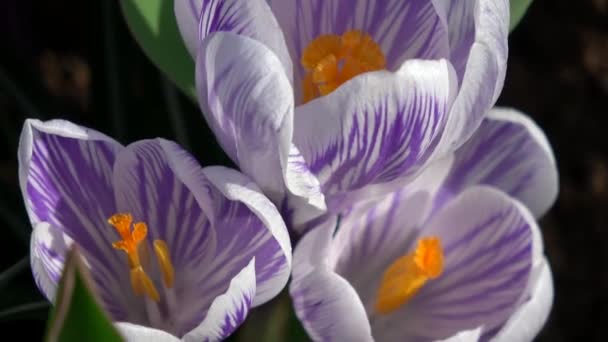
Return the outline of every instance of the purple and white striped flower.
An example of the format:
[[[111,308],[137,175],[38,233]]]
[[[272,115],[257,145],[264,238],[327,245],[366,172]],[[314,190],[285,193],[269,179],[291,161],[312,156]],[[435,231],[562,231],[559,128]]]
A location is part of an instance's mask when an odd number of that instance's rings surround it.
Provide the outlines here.
[[[291,270],[291,247],[287,230],[276,208],[249,178],[239,172],[221,167],[201,167],[188,153],[173,142],[161,139],[139,141],[125,147],[101,133],[60,120],[48,121],[26,120],[19,147],[20,183],[29,217],[34,228],[31,240],[31,265],[37,285],[49,300],[53,300],[69,246],[76,244],[92,274],[101,302],[121,331],[129,340],[216,341],[228,336],[243,322],[250,308],[262,304],[277,295],[286,284]]]
[[[304,223],[328,210],[336,214],[362,198],[389,191],[413,178],[431,159],[449,152],[466,141],[492,106],[501,91],[506,67],[509,14],[509,0],[175,0],[175,13],[182,36],[190,52],[196,59],[196,78],[199,102],[206,119],[222,146],[243,172],[251,176],[288,218],[290,227],[304,229]]]
[[[553,294],[551,271],[543,254],[542,239],[535,220],[549,208],[556,198],[558,186],[555,162],[550,147],[541,131],[526,117],[513,111],[495,109],[490,113],[470,140],[453,154],[434,163],[415,181],[377,202],[358,203],[337,220],[329,221],[305,235],[295,249],[293,275],[290,291],[298,317],[314,341],[531,341],[545,322],[551,306]]]

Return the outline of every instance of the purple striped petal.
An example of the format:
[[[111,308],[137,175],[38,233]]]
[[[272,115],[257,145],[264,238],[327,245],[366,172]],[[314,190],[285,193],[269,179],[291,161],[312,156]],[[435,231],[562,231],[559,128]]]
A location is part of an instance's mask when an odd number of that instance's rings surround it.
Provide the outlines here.
[[[257,290],[253,305],[258,306],[273,298],[283,289],[291,271],[291,245],[288,233],[281,216],[274,205],[263,195],[255,183],[248,177],[234,170],[223,167],[208,167],[201,169],[197,162],[186,152],[174,143],[163,141],[162,144],[173,170],[184,184],[190,189],[207,216],[215,233],[214,241],[216,245],[212,250],[216,253],[213,257],[213,262],[208,263],[210,270],[214,264],[218,269],[225,269],[238,262],[248,262],[252,257],[256,257]]]
[[[66,255],[75,241],[60,229],[45,222],[35,224],[31,237],[30,252],[30,259],[33,276],[38,288],[50,302],[54,302],[56,290],[62,275]],[[126,302],[121,301],[126,289],[130,289],[129,279],[116,278],[117,274],[108,272],[103,266],[102,262],[83,248],[79,248],[79,252],[84,258],[85,262],[90,269],[96,286],[96,293],[107,312],[109,312],[112,318],[117,320],[132,319],[139,319],[125,308],[137,303],[125,297]],[[127,270],[122,274],[128,274]]]
[[[291,87],[284,73],[278,68],[279,62],[273,53],[257,41],[230,33],[216,33],[205,40],[197,64],[197,86],[201,108],[207,121],[224,149],[244,173],[252,177],[276,205],[282,203],[287,188],[293,196],[302,198],[301,202],[306,203],[320,211],[325,207],[318,183],[303,164],[298,162],[301,158],[291,143],[293,128],[293,99]]]
[[[442,200],[457,194],[470,186],[480,184],[495,187],[507,193],[520,201],[528,207],[536,217],[542,216],[554,202],[558,191],[558,175],[552,150],[543,132],[528,118],[522,114],[513,110],[503,109],[493,109],[469,141],[456,151],[455,157],[449,177],[442,186]]]
[[[35,224],[31,237],[30,248],[30,261],[33,275],[36,283],[39,289],[50,302],[53,302],[58,284],[60,280],[65,261],[65,256],[73,242],[73,240],[59,229],[52,226],[45,222]]]
[[[146,342],[150,341],[159,342],[178,342],[181,340],[176,337],[164,331],[139,325],[130,323],[123,322],[119,322],[114,324],[124,339],[129,342]]]
[[[171,257],[175,270],[175,294],[177,306],[189,308],[174,315],[175,332],[179,335],[188,331],[202,320],[213,299],[218,294],[223,292],[228,286],[229,280],[212,282],[216,286],[215,293],[201,292],[199,274],[203,273],[201,260],[209,259],[216,237],[208,218],[197,201],[191,189],[187,187],[174,171],[163,145],[169,142],[158,139],[140,141],[130,145],[118,156],[114,169],[114,182],[118,211],[131,213],[135,221],[144,221],[148,227],[147,241],[158,239],[165,240],[171,252]],[[226,269],[229,278],[235,275],[241,268],[235,267]],[[122,265],[125,270],[128,265]]]
[[[260,43],[248,38],[229,33],[216,33],[205,40],[197,61],[197,86],[202,112],[223,148],[244,173],[249,175],[276,201],[283,197],[284,185],[284,172],[287,163],[293,128],[293,101],[290,84],[284,73],[277,68],[279,61],[270,51]]]
[[[475,1],[435,0],[438,11],[445,18],[450,34],[451,61],[455,68],[458,75],[460,90],[451,109],[445,133],[437,152],[440,156],[460,146],[471,136],[495,102],[501,92],[505,76],[508,47],[507,43],[509,28],[509,0],[479,0]],[[474,23],[474,28],[470,27],[472,18]]]
[[[196,57],[200,42],[215,32],[230,32],[251,38],[260,42],[273,52],[280,61],[288,78],[292,78],[292,63],[280,28],[268,4],[263,0],[175,0],[174,8],[178,26],[188,49],[192,56]]]
[[[135,219],[148,223],[150,239],[162,239],[166,241],[171,251],[176,274],[176,297],[181,311],[174,316],[178,332],[184,333],[190,330],[204,319],[213,300],[227,289],[231,280],[252,258],[256,258],[256,274],[258,278],[259,294],[254,300],[257,305],[269,300],[285,286],[290,270],[290,245],[286,229],[276,209],[245,176],[235,171],[224,168],[212,168],[202,169],[190,155],[174,143],[161,139],[139,142],[128,146],[119,156],[115,166],[114,181],[117,192],[117,202],[120,210],[133,213]]]
[[[42,122],[35,120],[27,120],[24,125],[19,148],[19,170],[21,187],[30,219],[36,230],[32,238],[32,262],[37,282],[47,297],[52,299],[52,287],[43,280],[45,272],[53,284],[58,280],[60,267],[66,250],[62,241],[75,241],[80,247],[80,251],[88,262],[106,308],[117,319],[126,319],[123,303],[128,306],[128,299],[121,300],[124,296],[123,286],[129,286],[128,272],[123,271],[124,261],[112,250],[111,243],[116,240],[112,229],[107,227],[106,219],[117,212],[111,179],[115,155],[124,148],[112,139],[98,132],[60,120]]]
[[[330,220],[320,227],[305,235],[298,245],[294,254],[294,262],[293,279],[290,286],[290,293],[297,316],[311,338],[315,341],[373,341],[368,320],[362,303],[353,287],[343,278],[331,270],[332,257],[329,243],[335,228],[335,220]]]
[[[325,198],[317,178],[310,170],[299,150],[292,143],[289,155],[286,176],[287,182],[290,186],[290,191],[287,196],[285,205],[281,209],[288,226],[297,230],[297,228],[313,219],[318,217],[325,213],[326,209]]]
[[[551,271],[545,259],[540,265],[536,266],[532,276],[531,290],[526,299],[509,320],[491,340],[497,342],[522,341],[532,341],[545,323],[549,315],[552,304],[554,291]]]
[[[403,190],[394,193],[380,201],[356,206],[341,216],[340,225],[332,243],[332,248],[338,252],[335,271],[347,280],[357,292],[368,313],[373,313],[376,298],[376,294],[385,270],[395,260],[406,253],[417,235],[420,226],[430,210],[431,206],[431,197],[423,191],[413,192]]]
[[[441,19],[443,24],[448,32],[450,53],[450,59],[455,69],[460,80],[462,80],[471,47],[475,40],[475,8],[477,5],[477,1],[473,0],[456,1],[452,0],[434,0],[433,2]]]
[[[230,335],[245,319],[252,304],[256,291],[255,257],[253,258],[246,267],[237,274],[231,281],[228,290],[223,294],[217,297],[213,302],[204,321],[199,325],[183,337],[183,341],[187,342],[210,341],[221,341]]]
[[[420,232],[421,236],[439,236],[444,248],[445,268],[440,277],[431,281],[403,308],[387,316],[377,317],[373,324],[374,337],[385,340],[393,340],[396,336],[404,340],[408,336],[430,340],[445,338],[461,331],[475,329],[482,325],[485,331],[490,331],[504,324],[517,307],[520,298],[525,291],[530,276],[533,259],[533,231],[538,229],[532,216],[525,207],[499,191],[483,187],[474,187],[462,193],[433,217]]]
[[[203,170],[206,177],[230,203],[215,207],[219,212],[216,217],[218,244],[227,246],[223,252],[227,253],[255,256],[256,264],[257,288],[253,306],[259,306],[276,296],[285,286],[291,272],[291,242],[286,228],[281,216],[274,205],[263,195],[255,183],[244,175],[236,171],[222,167],[208,167]],[[255,214],[247,217],[240,212],[245,211]]]
[[[296,98],[300,97],[301,91],[300,86],[304,71],[299,62],[304,50],[311,41],[323,34],[342,34],[350,30],[360,30],[371,35],[374,40],[379,43],[386,57],[389,70],[397,70],[406,59],[418,58],[425,59],[436,59],[449,57],[447,33],[439,18],[431,1],[419,0],[335,0],[331,1],[323,0],[302,1],[290,0],[269,0],[270,5],[284,33],[290,53],[294,62],[294,84],[296,91]]]
[[[404,63],[400,70],[394,73],[386,72],[367,73],[350,81],[332,93],[302,106],[296,107],[294,143],[299,149],[312,172],[319,178],[329,209],[335,212],[370,194],[364,190],[369,186],[391,183],[391,192],[400,185],[395,183],[408,181],[425,165],[439,139],[452,98],[455,79],[450,65],[445,61],[424,61],[412,60]]]
[[[111,178],[113,164],[117,153],[122,149],[121,145],[100,133],[60,120],[41,122],[37,120],[27,120],[24,125],[19,146],[19,174],[21,187],[30,219],[33,224],[43,221],[61,229],[74,238],[79,233],[84,232],[91,235],[87,241],[79,241],[86,249],[92,251],[111,236],[98,231],[98,223],[106,221],[109,216],[116,212]]]

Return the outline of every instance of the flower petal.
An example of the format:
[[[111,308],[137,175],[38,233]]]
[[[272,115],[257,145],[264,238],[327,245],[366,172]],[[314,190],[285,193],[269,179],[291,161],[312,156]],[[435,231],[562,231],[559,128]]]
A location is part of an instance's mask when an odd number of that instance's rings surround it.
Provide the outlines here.
[[[240,271],[250,259],[242,260],[235,256],[216,258],[219,253],[216,228],[209,214],[213,196],[217,191],[207,182],[203,186],[196,188],[190,187],[176,170],[175,163],[181,160],[188,162],[189,172],[196,174],[202,172],[200,166],[184,151],[170,142],[160,139],[139,141],[130,145],[118,156],[114,170],[114,185],[116,189],[116,200],[119,211],[131,213],[135,221],[144,221],[148,227],[148,241],[159,239],[164,240],[169,248],[171,260],[175,270],[175,280],[176,306],[181,309],[173,314],[173,330],[177,336],[183,335],[201,322],[215,297],[222,293],[228,288],[230,279]],[[237,261],[225,267],[222,277],[218,276],[217,267],[211,260],[218,260],[225,263],[227,259]]]
[[[255,255],[256,261],[257,288],[253,306],[258,306],[273,298],[285,287],[291,271],[292,253],[290,238],[282,218],[274,205],[263,195],[258,187],[246,176],[236,171],[219,166],[205,168],[203,172],[207,178],[227,200],[232,202],[232,207],[239,206],[241,212],[245,209],[253,213],[255,217],[246,218],[242,213],[228,211],[233,216],[216,217],[216,225],[222,225],[218,231],[218,243],[222,244],[222,239],[226,239],[227,252]]]
[[[447,151],[452,151],[464,143],[473,133],[495,102],[501,92],[505,76],[508,47],[507,43],[509,28],[509,0],[477,0],[472,7],[470,1],[434,0],[439,12],[445,11],[441,16],[447,18],[450,34],[450,47],[454,66],[458,75],[460,90],[451,109],[444,136],[436,152],[440,157]],[[469,25],[474,17],[474,29]],[[474,32],[474,40],[469,36]]]
[[[283,72],[277,68],[279,61],[267,48],[257,41],[230,33],[215,33],[205,40],[197,61],[197,86],[201,108],[206,119],[223,148],[244,173],[250,175],[273,199],[282,197],[284,189],[284,178],[283,173],[286,167],[293,129],[293,100],[289,83]]]
[[[98,235],[97,231],[98,223],[106,220],[108,216],[115,212],[111,179],[113,163],[116,155],[122,148],[120,144],[100,133],[62,120],[43,122],[36,120],[27,120],[24,125],[19,146],[19,172],[20,184],[30,219],[33,224],[45,221],[63,229],[74,237],[77,233],[84,232],[93,235],[93,239],[103,239],[104,234]]]
[[[201,169],[193,158],[176,144],[168,141],[162,141],[162,146],[169,159],[172,169],[191,191],[204,210],[215,229],[219,252],[228,256],[242,254],[246,262],[254,256],[256,260],[257,289],[253,305],[258,306],[273,298],[284,288],[291,271],[292,252],[290,239],[284,223],[277,209],[262,193],[255,183],[248,177],[237,171],[223,167],[208,167]],[[213,258],[219,262],[219,266],[225,269],[236,260],[223,261],[217,255]],[[209,199],[214,199],[213,203],[209,203]]]
[[[293,98],[290,84],[284,73],[276,67],[279,63],[277,59],[267,48],[257,41],[231,33],[216,33],[205,39],[197,64],[197,85],[201,107],[207,121],[224,149],[244,173],[252,177],[274,203],[281,204],[286,194],[286,188],[296,197],[311,196],[311,199],[304,198],[302,202],[307,203],[319,210],[323,210],[324,206],[317,182],[311,179],[309,171],[298,167],[299,154],[292,147],[291,143],[293,127]]]
[[[532,341],[544,325],[549,315],[552,304],[554,291],[551,272],[548,264],[545,259],[535,272],[535,277],[530,296],[517,310],[491,341],[501,342],[518,341]]]
[[[263,0],[175,0],[174,8],[178,26],[188,49],[192,56],[196,57],[201,40],[216,32],[230,32],[248,37],[257,40],[273,52],[280,61],[288,78],[292,78],[292,63],[280,28],[268,4]]]
[[[341,216],[340,224],[331,247],[336,251],[337,260],[334,271],[346,279],[357,292],[368,313],[373,313],[376,300],[376,294],[386,268],[398,258],[407,253],[414,239],[418,233],[418,229],[423,222],[431,208],[431,196],[424,191],[410,192],[405,189],[386,196],[383,200],[369,204],[362,204],[352,208]]]
[[[445,28],[448,32],[450,52],[450,60],[454,66],[460,80],[462,80],[464,74],[466,63],[468,59],[471,46],[475,40],[475,10],[478,1],[432,0]]]
[[[290,293],[297,316],[312,339],[316,341],[372,341],[370,326],[363,305],[356,292],[345,279],[332,271],[327,266],[330,251],[328,246],[335,227],[335,220],[330,220],[324,225],[306,234],[297,246],[294,256],[294,264],[293,279],[290,286]]]
[[[244,175],[226,168],[212,168],[202,169],[190,155],[173,142],[159,139],[131,144],[118,158],[115,170],[115,183],[118,190],[117,201],[121,210],[132,212],[135,218],[148,222],[150,239],[158,238],[165,240],[170,248],[176,273],[176,288],[182,309],[176,320],[181,322],[178,331],[188,331],[201,322],[214,299],[227,289],[230,281],[252,258],[256,258],[256,274],[258,278],[258,291],[253,305],[258,305],[272,298],[285,286],[291,267],[291,247],[285,226],[277,210]]]
[[[32,271],[36,284],[43,294],[50,302],[54,301],[56,290],[61,277],[65,261],[65,257],[69,249],[74,241],[60,230],[45,222],[35,224],[31,237],[30,248],[30,260]]]
[[[400,187],[395,182],[405,182],[413,177],[425,164],[439,139],[453,95],[455,78],[450,65],[445,61],[425,61],[409,60],[396,73],[384,72],[367,73],[352,80],[328,95],[296,108],[294,142],[307,162],[311,171],[319,178],[329,209],[336,212],[357,200],[369,196],[364,189],[368,186],[389,183],[393,185],[385,193]]]
[[[253,258],[246,267],[237,274],[231,281],[228,290],[214,300],[203,322],[183,337],[184,342],[207,341],[221,341],[230,335],[245,319],[252,305],[253,299],[256,293],[256,283],[255,258]]]
[[[481,335],[481,331],[482,331],[481,327],[476,329],[470,330],[462,331],[446,339],[441,340],[436,342],[471,342],[478,341]]]
[[[284,0],[269,0],[270,5],[285,35],[289,51],[294,61],[296,98],[301,99],[301,85],[304,69],[299,63],[304,50],[314,39],[323,34],[335,34],[340,35],[350,30],[359,30],[368,34],[379,44],[386,58],[388,70],[397,70],[406,59],[436,59],[449,57],[447,34],[444,24],[442,25],[433,5],[430,1],[410,0],[342,0],[330,1],[318,0],[306,1]]]
[[[96,284],[100,288],[105,305],[115,318],[125,318],[124,310],[120,310],[113,305],[121,301],[121,286],[129,282],[126,272],[121,272],[125,262],[112,249],[111,244],[115,239],[114,234],[106,222],[107,218],[116,212],[113,187],[111,181],[113,164],[116,156],[123,147],[112,139],[98,132],[75,125],[66,121],[58,120],[43,122],[36,120],[27,120],[24,125],[19,148],[19,165],[20,183],[30,220],[35,227],[35,231],[32,237],[33,250],[32,259],[34,272],[38,274],[38,283],[47,297],[52,298],[54,292],[44,277],[45,271],[53,283],[57,281],[60,271],[58,260],[62,260],[66,251],[64,241],[73,241],[79,245],[82,253],[91,268]]]
[[[326,210],[325,198],[317,178],[310,170],[299,150],[292,143],[289,155],[286,173],[286,182],[289,186],[290,191],[286,198],[286,202],[282,205],[281,210],[287,226],[295,230],[302,225],[324,214]]]
[[[114,324],[120,333],[125,339],[126,341],[133,342],[146,342],[150,341],[161,342],[177,342],[181,340],[165,331],[130,323],[124,322],[119,322]]]
[[[558,191],[558,175],[552,150],[543,132],[528,118],[517,111],[506,109],[493,109],[470,140],[455,152],[455,158],[449,177],[442,186],[445,201],[447,194],[455,195],[470,186],[480,184],[496,187],[525,204],[537,218],[546,212],[556,199]]]
[[[503,325],[517,307],[520,298],[524,292],[531,272],[533,260],[533,231],[538,229],[533,217],[524,206],[499,191],[484,187],[473,187],[462,193],[434,216],[420,232],[421,236],[439,236],[444,248],[444,270],[438,279],[429,281],[416,296],[401,309],[390,315],[376,320],[373,329],[387,339],[397,336],[403,337],[405,333],[431,340],[445,338],[458,332],[483,326],[486,332]]]

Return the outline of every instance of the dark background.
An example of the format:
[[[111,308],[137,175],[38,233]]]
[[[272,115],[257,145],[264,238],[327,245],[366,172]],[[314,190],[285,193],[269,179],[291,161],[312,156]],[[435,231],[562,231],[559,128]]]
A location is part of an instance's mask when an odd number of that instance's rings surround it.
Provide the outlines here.
[[[27,257],[30,231],[18,187],[16,154],[18,138],[24,118],[64,118],[109,134],[124,143],[139,139],[160,136],[177,140],[197,155],[203,165],[229,164],[204,122],[195,104],[176,90],[145,57],[130,35],[115,1],[58,0],[54,1],[0,0],[0,270],[6,270],[0,274],[0,330],[4,334],[16,333],[19,338],[40,340],[43,333],[48,306],[33,283]],[[510,52],[506,83],[498,105],[514,107],[526,112],[544,129],[554,149],[560,173],[560,195],[554,207],[541,222],[546,250],[554,275],[556,296],[551,316],[537,341],[604,341],[608,339],[608,165],[608,27],[608,0],[535,0],[519,27],[510,35]]]

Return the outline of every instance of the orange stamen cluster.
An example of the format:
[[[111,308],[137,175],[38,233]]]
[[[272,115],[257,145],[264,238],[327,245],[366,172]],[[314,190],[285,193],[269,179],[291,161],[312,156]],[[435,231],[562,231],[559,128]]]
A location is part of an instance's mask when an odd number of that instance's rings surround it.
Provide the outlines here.
[[[108,219],[108,223],[114,226],[122,239],[112,244],[115,249],[122,250],[127,254],[129,263],[131,284],[134,293],[138,295],[145,295],[157,302],[161,299],[158,290],[146,272],[141,261],[141,253],[147,251],[147,246],[144,242],[148,232],[147,224],[141,222],[133,223],[133,219],[130,214],[122,213],[114,215]],[[174,279],[174,269],[171,261],[168,247],[165,241],[161,240],[154,240],[154,247],[165,286],[170,289],[173,285]]]
[[[354,30],[345,33],[341,36],[335,35],[321,35],[311,42],[304,51],[300,62],[307,72],[302,84],[304,103],[315,98],[329,94],[340,85],[358,75],[366,72],[385,69],[386,63],[385,57],[380,47],[369,34],[365,34],[360,31]]]
[[[443,268],[443,252],[439,238],[434,237],[419,239],[416,249],[413,252],[400,257],[387,268],[383,276],[377,295],[375,308],[378,313],[385,314],[391,313],[401,307],[408,301],[425,285],[428,280],[436,278],[441,275]]]

